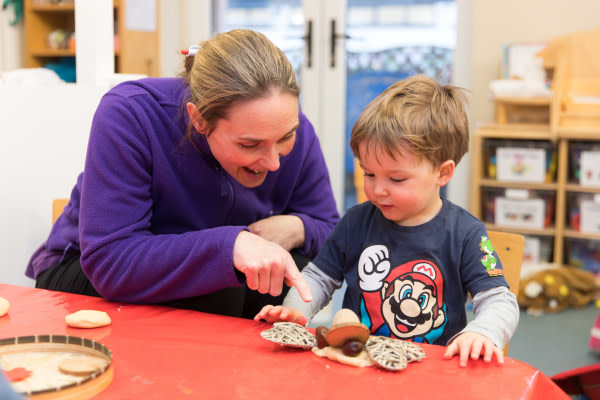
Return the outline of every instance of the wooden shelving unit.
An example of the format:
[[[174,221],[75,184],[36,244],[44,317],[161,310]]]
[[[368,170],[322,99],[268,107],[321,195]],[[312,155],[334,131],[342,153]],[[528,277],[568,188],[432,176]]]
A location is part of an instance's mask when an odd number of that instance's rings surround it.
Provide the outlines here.
[[[574,194],[582,194],[600,195],[600,187],[586,187],[570,181],[571,172],[571,146],[578,143],[597,143],[600,147],[600,129],[592,126],[582,127],[553,129],[549,121],[545,124],[508,124],[511,112],[525,112],[532,107],[547,107],[549,112],[551,104],[550,99],[541,99],[525,98],[517,100],[495,99],[496,107],[502,109],[498,114],[502,119],[493,123],[483,124],[477,128],[473,143],[473,183],[471,187],[471,212],[485,222],[483,199],[483,192],[488,188],[503,189],[523,189],[555,193],[553,225],[540,229],[532,229],[503,226],[486,222],[487,229],[511,232],[540,237],[548,237],[554,239],[552,263],[558,265],[568,265],[568,255],[565,250],[569,239],[589,240],[600,243],[600,234],[579,232],[570,227],[567,197]],[[486,176],[483,150],[488,140],[508,140],[513,144],[522,141],[535,141],[544,146],[557,146],[558,153],[555,178],[552,182],[540,183],[500,181]],[[510,108],[505,107],[510,103]]]
[[[48,61],[52,61],[62,57],[75,57],[75,49],[54,49],[49,46],[47,42],[47,37],[50,32],[57,29],[64,29],[71,32],[75,31],[74,7],[74,3],[68,3],[64,2],[58,3],[42,2],[31,0],[25,0],[25,7],[26,57],[26,67],[43,67]]]
[[[26,44],[26,66],[31,68],[38,67],[43,67],[46,63],[56,61],[64,57],[76,57],[74,45],[68,48],[54,49],[49,46],[47,40],[48,34],[57,29],[63,29],[70,32],[75,32],[75,2],[55,2],[39,0],[25,0],[24,12]],[[125,21],[126,14],[125,1],[113,0],[114,21],[118,39],[115,48],[115,72],[138,74],[145,74],[149,76],[160,76],[159,49],[159,34],[160,24],[155,32],[147,32],[128,30]]]
[[[548,76],[552,76],[552,97],[538,97],[518,96],[493,98],[495,109],[495,122],[478,126],[474,139],[473,164],[473,183],[471,191],[471,212],[485,222],[486,213],[490,215],[491,203],[483,204],[483,194],[487,190],[506,191],[510,189],[524,189],[551,193],[554,200],[550,205],[554,210],[554,218],[541,229],[526,229],[487,223],[489,229],[514,232],[553,240],[551,263],[560,266],[575,266],[598,271],[600,248],[600,233],[595,225],[600,225],[596,212],[600,190],[599,184],[582,185],[576,170],[581,168],[578,157],[584,151],[591,151],[594,158],[600,150],[600,54],[600,30],[575,33],[555,40],[541,53]],[[487,143],[499,144],[504,142],[509,148],[524,143],[555,152],[556,169],[547,175],[545,183],[532,183],[500,181],[487,170],[484,150]],[[584,197],[592,204],[591,218],[581,216],[577,207]],[[599,173],[591,157],[588,172],[593,176]],[[579,230],[584,221],[591,225],[590,233]],[[570,247],[586,255],[569,256]]]

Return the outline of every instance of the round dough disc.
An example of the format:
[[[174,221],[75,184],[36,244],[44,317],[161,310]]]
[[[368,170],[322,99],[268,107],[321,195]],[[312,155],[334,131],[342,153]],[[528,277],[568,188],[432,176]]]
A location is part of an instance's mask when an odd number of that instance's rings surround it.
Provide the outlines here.
[[[107,362],[106,361],[96,357],[82,356],[84,357],[79,357],[69,358],[64,360],[60,363],[58,367],[61,372],[68,375],[85,376],[89,375],[92,373],[105,366]]]
[[[0,297],[0,317],[5,315],[8,311],[10,307],[9,301],[4,298]]]
[[[94,310],[81,310],[66,316],[65,319],[66,324],[71,327],[82,328],[94,328],[109,325],[112,321],[106,312]]]

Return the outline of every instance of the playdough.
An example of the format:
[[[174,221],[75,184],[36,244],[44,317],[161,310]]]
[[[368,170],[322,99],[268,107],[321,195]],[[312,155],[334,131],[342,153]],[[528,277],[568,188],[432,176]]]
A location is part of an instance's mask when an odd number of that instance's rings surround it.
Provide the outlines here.
[[[66,359],[61,362],[58,367],[61,372],[65,374],[79,376],[86,376],[106,366],[107,362],[103,360],[96,357],[86,356],[77,357],[71,358]]]
[[[110,324],[111,320],[107,313],[105,312],[94,310],[81,310],[76,312],[65,317],[65,321],[68,326],[78,328],[93,328],[105,326]]]
[[[29,377],[32,373],[31,371],[26,369],[27,368],[17,367],[19,368],[14,368],[9,370],[5,370],[4,373],[6,376],[9,382],[17,382],[25,379]]]
[[[1,297],[0,298],[0,317],[5,315],[8,311],[10,307],[10,306],[9,302],[5,299]]]
[[[398,371],[406,369],[407,363],[424,360],[425,352],[421,347],[414,343],[388,337],[371,336],[367,327],[359,321],[358,317],[352,310],[342,309],[336,313],[333,319],[331,328],[320,326],[316,328],[314,335],[301,325],[289,322],[282,322],[274,323],[271,329],[261,332],[263,338],[285,346],[309,349],[317,356],[327,358],[341,363],[359,367],[375,366],[390,371]]]
[[[348,356],[344,354],[341,348],[337,348],[329,346],[320,349],[317,347],[313,347],[312,350],[313,353],[318,356],[323,357],[345,364],[358,367],[362,367],[373,366],[374,364],[367,352],[363,350],[356,356]]]

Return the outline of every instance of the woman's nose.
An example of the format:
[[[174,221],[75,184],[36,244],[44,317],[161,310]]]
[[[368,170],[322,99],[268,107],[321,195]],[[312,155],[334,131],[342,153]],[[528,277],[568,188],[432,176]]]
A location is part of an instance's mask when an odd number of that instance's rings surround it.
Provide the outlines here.
[[[262,167],[270,171],[275,171],[279,169],[280,165],[280,155],[279,150],[275,147],[267,150],[266,154],[261,158],[260,163]]]

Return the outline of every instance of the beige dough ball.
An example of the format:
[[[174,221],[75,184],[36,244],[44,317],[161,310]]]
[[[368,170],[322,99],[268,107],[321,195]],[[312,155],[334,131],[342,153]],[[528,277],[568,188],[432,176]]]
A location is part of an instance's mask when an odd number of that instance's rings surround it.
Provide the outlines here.
[[[10,305],[8,301],[4,298],[0,297],[0,317],[6,315],[10,307]]]
[[[112,321],[106,312],[94,310],[81,310],[66,316],[65,319],[66,324],[71,327],[82,328],[94,328],[109,325]]]

